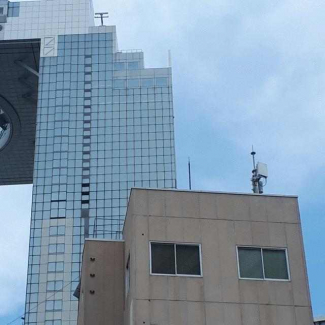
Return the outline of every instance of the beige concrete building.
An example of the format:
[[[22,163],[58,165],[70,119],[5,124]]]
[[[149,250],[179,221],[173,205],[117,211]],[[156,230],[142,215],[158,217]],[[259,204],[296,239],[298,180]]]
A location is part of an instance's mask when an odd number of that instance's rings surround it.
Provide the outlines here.
[[[83,260],[78,324],[83,325],[201,325],[308,325],[313,324],[297,197],[282,196],[166,190],[132,189],[124,229],[124,241],[116,242],[92,239],[86,241]]]

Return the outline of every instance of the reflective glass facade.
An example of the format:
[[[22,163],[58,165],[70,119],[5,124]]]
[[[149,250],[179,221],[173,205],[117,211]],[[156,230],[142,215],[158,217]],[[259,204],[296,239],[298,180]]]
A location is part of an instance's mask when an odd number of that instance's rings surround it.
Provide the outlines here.
[[[158,69],[144,69],[143,52],[115,52],[115,32],[94,33],[58,36],[57,56],[41,58],[40,69],[32,214],[25,324],[76,324],[78,301],[72,295],[78,284],[80,276],[81,255],[85,237],[109,238],[118,239],[121,235],[130,187],[176,188],[171,72],[170,68]]]

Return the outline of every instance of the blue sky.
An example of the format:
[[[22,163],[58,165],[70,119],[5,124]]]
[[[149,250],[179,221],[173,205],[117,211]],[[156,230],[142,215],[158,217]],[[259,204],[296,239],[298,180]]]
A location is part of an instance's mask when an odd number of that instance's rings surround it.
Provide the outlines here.
[[[159,67],[167,65],[169,49],[172,54],[178,182],[179,188],[187,188],[187,157],[191,156],[193,189],[204,190],[250,192],[250,180],[252,165],[250,153],[252,144],[257,152],[257,159],[267,163],[269,168],[269,178],[265,193],[288,194],[298,194],[299,199],[314,316],[325,314],[324,294],[325,254],[324,182],[325,104],[325,2],[321,0],[244,1],[238,0],[182,0],[148,1],[142,0],[114,1],[94,0],[95,11],[109,11],[110,17],[108,24],[116,25],[120,49],[144,49],[147,67]],[[6,324],[8,317],[17,315],[22,308],[24,299],[29,228],[31,186],[0,188],[2,226],[0,230],[0,255],[3,262],[0,271],[0,324]]]

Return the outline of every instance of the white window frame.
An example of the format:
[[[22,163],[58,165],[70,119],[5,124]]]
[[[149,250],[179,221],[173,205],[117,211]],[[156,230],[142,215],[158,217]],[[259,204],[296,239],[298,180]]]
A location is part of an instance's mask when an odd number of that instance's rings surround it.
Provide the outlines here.
[[[288,256],[288,252],[287,248],[283,247],[277,247],[257,246],[252,246],[246,245],[244,246],[238,245],[236,246],[237,264],[238,278],[242,280],[263,281],[273,281],[286,282],[290,282],[291,280],[290,272],[290,268]],[[240,249],[241,248],[245,248],[260,249],[261,253],[262,265],[263,278],[251,278],[241,277],[240,273],[239,256],[238,249]],[[278,250],[285,251],[287,269],[288,273],[288,279],[279,279],[267,278],[265,277],[264,260],[263,253],[263,249],[270,250]]]
[[[201,278],[203,277],[202,260],[202,247],[201,243],[190,243],[176,242],[156,241],[149,241],[149,261],[150,275],[156,276],[160,276],[187,277],[192,277]],[[152,243],[161,244],[172,244],[174,245],[174,249],[175,269],[175,274],[154,273],[152,271],[152,254],[151,245]],[[200,270],[200,275],[182,274],[177,274],[177,266],[176,249],[176,245],[180,245],[195,246],[199,247]]]

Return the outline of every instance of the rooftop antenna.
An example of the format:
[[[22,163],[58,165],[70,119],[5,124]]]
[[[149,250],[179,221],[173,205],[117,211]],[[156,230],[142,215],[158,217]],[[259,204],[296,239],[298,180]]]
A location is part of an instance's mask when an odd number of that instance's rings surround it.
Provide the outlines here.
[[[252,189],[253,193],[259,194],[263,194],[263,188],[266,186],[267,182],[268,173],[267,166],[265,163],[257,162],[259,163],[255,164],[255,157],[256,153],[252,145],[252,151],[251,153],[253,161],[253,166],[251,182],[252,182]]]
[[[191,185],[191,166],[190,157],[188,157],[188,170],[189,184],[189,188],[191,191],[192,186]]]
[[[104,26],[104,18],[109,18],[108,12],[99,12],[95,13],[95,18],[97,19],[101,19],[101,26]]]
[[[171,50],[168,50],[168,67],[172,67],[172,61]]]

